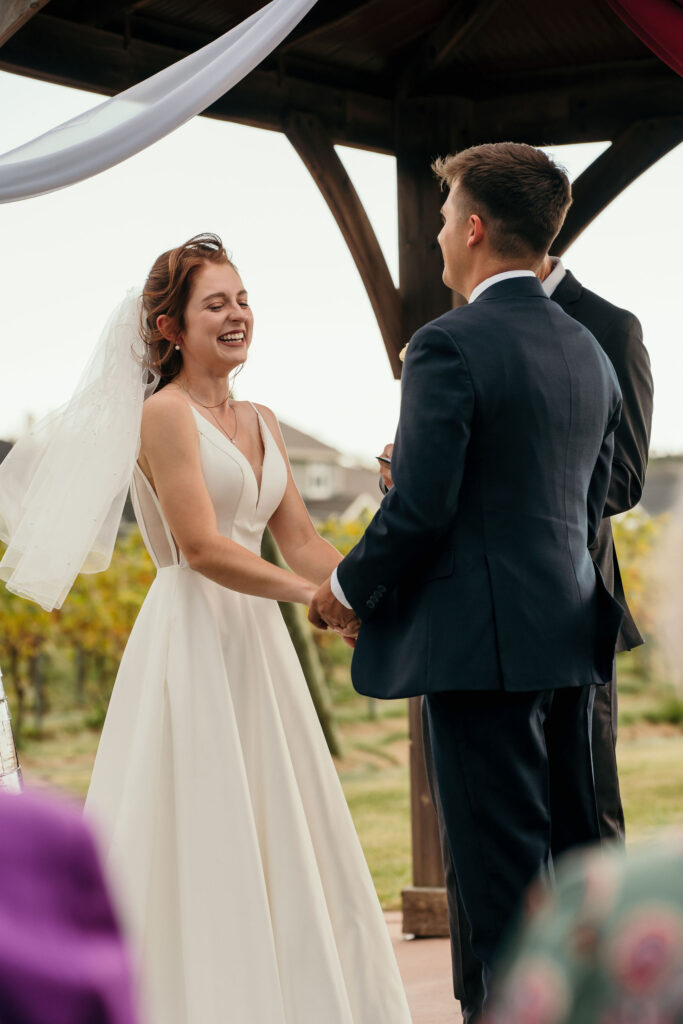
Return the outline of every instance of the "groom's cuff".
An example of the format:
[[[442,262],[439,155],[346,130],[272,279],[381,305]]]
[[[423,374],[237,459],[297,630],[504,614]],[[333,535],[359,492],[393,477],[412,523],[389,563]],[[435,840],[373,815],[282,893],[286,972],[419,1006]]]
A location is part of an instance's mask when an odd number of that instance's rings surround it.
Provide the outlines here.
[[[330,576],[330,584],[332,592],[338,601],[347,608],[352,610],[352,606],[348,601],[343,591],[339,582],[336,567]]]

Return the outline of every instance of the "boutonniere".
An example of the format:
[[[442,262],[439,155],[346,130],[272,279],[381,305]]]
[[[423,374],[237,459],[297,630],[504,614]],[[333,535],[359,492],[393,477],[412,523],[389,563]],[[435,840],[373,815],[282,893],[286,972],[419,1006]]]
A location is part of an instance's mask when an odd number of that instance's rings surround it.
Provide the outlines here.
[[[399,353],[399,361],[404,362],[408,347],[409,343],[407,343],[402,349]]]

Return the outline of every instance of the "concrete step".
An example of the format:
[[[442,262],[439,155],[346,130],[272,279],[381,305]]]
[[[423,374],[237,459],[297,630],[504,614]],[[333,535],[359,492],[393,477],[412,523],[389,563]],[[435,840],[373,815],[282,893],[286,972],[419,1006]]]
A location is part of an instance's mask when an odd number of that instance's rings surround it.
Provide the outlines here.
[[[401,912],[395,911],[384,913],[405,987],[414,1024],[461,1024],[462,1020],[458,1004],[453,996],[451,970],[450,945],[448,939],[404,939],[401,930]]]

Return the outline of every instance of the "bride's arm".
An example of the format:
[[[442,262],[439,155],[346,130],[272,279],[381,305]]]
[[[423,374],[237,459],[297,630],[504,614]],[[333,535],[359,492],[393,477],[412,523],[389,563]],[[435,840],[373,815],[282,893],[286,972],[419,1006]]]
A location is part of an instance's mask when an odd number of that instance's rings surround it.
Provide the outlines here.
[[[257,405],[281,451],[287,467],[287,485],[282,501],[268,523],[269,527],[285,561],[295,572],[318,585],[328,578],[343,556],[317,533],[293,478],[283,438],[276,418],[273,412],[265,406]]]
[[[205,483],[200,462],[198,431],[187,402],[179,395],[162,391],[146,402],[143,408],[140,462],[142,468],[150,477],[173,536],[191,568],[227,588],[244,593],[278,600],[308,604],[315,589],[308,580],[271,564],[237,543],[221,535],[218,529],[214,508]]]

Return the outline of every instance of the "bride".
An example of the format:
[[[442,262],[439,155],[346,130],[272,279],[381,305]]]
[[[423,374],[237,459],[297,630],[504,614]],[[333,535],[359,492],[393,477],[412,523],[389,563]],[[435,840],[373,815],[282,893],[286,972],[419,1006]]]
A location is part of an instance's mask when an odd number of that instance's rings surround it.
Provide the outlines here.
[[[146,546],[158,570],[129,639],[116,680],[93,772],[85,811],[98,827],[140,966],[145,1022],[168,1024],[410,1024],[409,1011],[375,891],[295,653],[276,601],[307,603],[341,557],[316,533],[294,482],[277,422],[270,409],[230,397],[230,375],[244,364],[252,340],[253,318],[243,283],[216,235],[199,235],[156,260],[142,293],[142,329],[147,365],[160,376],[158,387],[142,408],[140,445],[131,485],[133,503]],[[268,525],[293,573],[260,558],[261,537]]]

